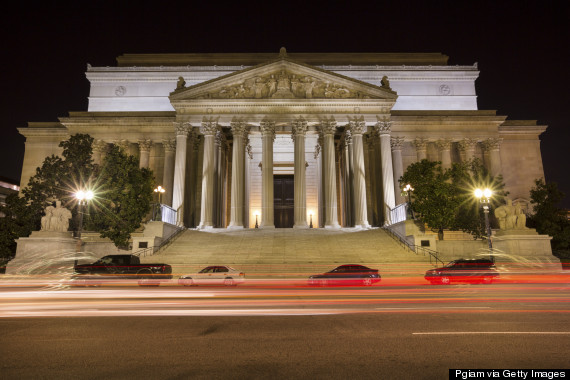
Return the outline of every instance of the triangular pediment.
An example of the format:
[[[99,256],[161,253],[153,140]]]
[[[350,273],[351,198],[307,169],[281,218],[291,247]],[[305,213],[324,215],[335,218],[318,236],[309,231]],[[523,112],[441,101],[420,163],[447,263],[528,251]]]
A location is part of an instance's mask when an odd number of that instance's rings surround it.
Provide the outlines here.
[[[180,101],[196,99],[378,99],[395,100],[398,95],[387,86],[380,87],[286,58],[282,58],[277,60],[242,70],[192,86],[178,89],[169,95],[172,101]]]

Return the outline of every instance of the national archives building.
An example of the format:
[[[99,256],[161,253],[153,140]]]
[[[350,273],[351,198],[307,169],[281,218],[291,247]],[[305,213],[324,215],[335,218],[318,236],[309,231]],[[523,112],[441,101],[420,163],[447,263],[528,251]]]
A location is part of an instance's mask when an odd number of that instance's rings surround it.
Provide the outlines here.
[[[27,139],[21,182],[24,186],[47,155],[62,153],[59,142],[76,133],[86,133],[95,138],[93,160],[100,164],[109,144],[117,144],[140,160],[140,166],[152,169],[157,183],[166,189],[161,202],[176,210],[177,224],[204,229],[213,228],[325,228],[378,226],[390,224],[394,209],[404,201],[398,180],[408,165],[423,159],[441,161],[444,167],[475,157],[480,158],[493,175],[502,174],[511,198],[526,207],[533,181],[544,176],[541,157],[539,135],[547,129],[529,120],[510,120],[491,110],[478,110],[475,82],[479,74],[477,65],[449,66],[445,54],[435,53],[287,53],[283,47],[279,53],[235,54],[128,54],[117,57],[117,67],[87,67],[86,76],[90,83],[89,104],[87,112],[71,112],[57,122],[32,123],[18,131]]]

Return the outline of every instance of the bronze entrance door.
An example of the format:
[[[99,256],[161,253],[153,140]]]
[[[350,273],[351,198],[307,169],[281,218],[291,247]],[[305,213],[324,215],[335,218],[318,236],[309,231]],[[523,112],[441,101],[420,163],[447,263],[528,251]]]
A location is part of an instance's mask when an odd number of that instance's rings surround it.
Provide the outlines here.
[[[294,175],[274,175],[274,222],[276,228],[292,228],[294,224]]]

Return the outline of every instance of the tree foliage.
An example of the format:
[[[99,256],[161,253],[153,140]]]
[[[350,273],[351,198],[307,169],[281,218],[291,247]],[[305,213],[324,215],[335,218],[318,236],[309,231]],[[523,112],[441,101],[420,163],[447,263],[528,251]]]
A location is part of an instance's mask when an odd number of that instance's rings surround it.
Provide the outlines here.
[[[113,146],[106,156],[97,177],[97,185],[95,201],[91,203],[86,225],[91,229],[100,232],[101,236],[109,238],[119,247],[127,247],[132,232],[139,228],[144,217],[149,213],[152,201],[154,182],[152,172],[146,168],[139,168],[138,160],[134,156],[126,155],[118,146]]]
[[[90,182],[96,168],[91,158],[93,138],[86,134],[76,134],[58,145],[63,148],[62,157],[53,155],[48,157],[43,161],[42,166],[37,168],[35,175],[31,177],[26,187],[21,191],[29,206],[29,211],[34,215],[37,229],[43,215],[45,207],[56,199],[61,201],[63,206],[70,208],[75,215],[73,207],[75,204],[74,193],[83,185]]]
[[[28,236],[33,230],[39,230],[41,220],[46,206],[56,200],[60,200],[63,206],[71,210],[76,220],[77,214],[77,201],[74,196],[76,190],[89,188],[95,192],[97,198],[90,203],[86,222],[88,228],[101,233],[101,237],[109,237],[117,246],[126,247],[133,231],[138,228],[145,215],[149,212],[153,193],[153,175],[149,169],[140,169],[137,158],[125,154],[118,147],[113,146],[101,166],[93,164],[92,155],[93,138],[86,134],[76,134],[58,145],[63,148],[61,157],[53,155],[46,158],[21,193],[21,197],[15,196],[8,197],[6,204],[1,211],[8,216],[0,221],[0,254],[13,256],[15,252],[15,238]],[[71,229],[75,229],[76,225],[72,220],[70,224]]]
[[[19,197],[17,193],[6,196],[5,205],[0,205],[0,212],[5,216],[0,218],[0,266],[12,259],[16,251],[16,239],[25,236],[29,236],[33,230],[38,228],[36,219],[34,214],[30,213],[27,199]]]
[[[405,184],[409,183],[414,189],[412,193],[412,207],[415,213],[431,228],[438,231],[439,238],[443,240],[443,233],[444,229],[461,230],[473,234],[475,238],[485,235],[483,216],[480,205],[474,198],[473,192],[476,187],[488,187],[494,190],[495,196],[493,202],[501,202],[504,195],[504,185],[500,176],[496,178],[491,177],[479,159],[475,159],[460,163],[454,163],[450,169],[443,169],[440,162],[423,160],[409,166],[399,181]]]
[[[529,217],[529,226],[536,229],[540,234],[545,234],[553,237],[551,243],[554,250],[570,250],[570,223],[566,217],[565,212],[558,206],[564,197],[564,193],[559,190],[556,183],[546,183],[541,179],[537,179],[534,186],[530,192],[531,203],[534,209],[534,214]]]

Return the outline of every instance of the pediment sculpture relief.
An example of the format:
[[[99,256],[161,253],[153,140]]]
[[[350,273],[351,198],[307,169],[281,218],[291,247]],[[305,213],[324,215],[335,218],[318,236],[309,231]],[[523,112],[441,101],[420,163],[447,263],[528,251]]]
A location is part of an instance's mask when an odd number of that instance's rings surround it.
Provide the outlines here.
[[[242,83],[230,86],[225,86],[218,90],[195,97],[201,99],[284,99],[303,98],[307,99],[316,98],[354,98],[365,99],[370,97],[362,92],[350,90],[344,86],[307,75],[302,75],[292,74],[283,70],[282,71],[264,76],[258,76],[244,80]]]

